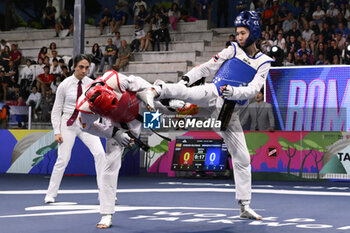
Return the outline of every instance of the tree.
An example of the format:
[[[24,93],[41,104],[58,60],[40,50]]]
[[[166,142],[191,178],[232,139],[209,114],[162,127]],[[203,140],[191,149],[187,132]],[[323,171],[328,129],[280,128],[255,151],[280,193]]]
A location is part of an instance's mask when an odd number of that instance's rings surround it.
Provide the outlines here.
[[[251,155],[251,164],[253,161],[255,153],[256,155],[256,150],[257,150],[266,144],[269,140],[270,139],[269,136],[265,133],[255,132],[251,132],[253,133],[246,133],[245,136],[246,141],[249,154]]]

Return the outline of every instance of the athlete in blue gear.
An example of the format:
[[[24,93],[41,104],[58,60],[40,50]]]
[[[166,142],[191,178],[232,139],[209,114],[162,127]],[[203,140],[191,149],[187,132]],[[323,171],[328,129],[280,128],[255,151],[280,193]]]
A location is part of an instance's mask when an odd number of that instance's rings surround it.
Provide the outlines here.
[[[264,84],[270,68],[270,64],[274,60],[260,51],[256,48],[256,40],[260,37],[261,31],[258,15],[253,11],[243,11],[237,17],[235,21],[237,42],[231,42],[231,46],[224,49],[213,57],[207,62],[190,70],[178,84],[168,84],[162,83],[137,94],[137,97],[146,104],[150,110],[154,109],[153,98],[164,99],[172,98],[183,100],[200,106],[212,109],[211,114],[212,117],[218,117],[220,111],[225,99],[232,100],[237,102],[227,127],[221,134],[225,142],[232,157],[233,169],[236,188],[236,198],[240,206],[240,217],[245,218],[262,220],[262,217],[249,207],[251,196],[251,176],[250,155],[248,151],[243,131],[239,119],[239,112],[246,107],[249,99],[253,98],[260,90]],[[212,83],[199,86],[187,87],[203,77],[214,77]]]

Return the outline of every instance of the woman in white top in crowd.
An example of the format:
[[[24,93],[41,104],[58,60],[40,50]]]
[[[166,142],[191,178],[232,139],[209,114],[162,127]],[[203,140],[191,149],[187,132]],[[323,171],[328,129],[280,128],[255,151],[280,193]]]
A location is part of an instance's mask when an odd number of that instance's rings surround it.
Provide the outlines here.
[[[21,90],[22,89],[27,89],[27,87],[31,85],[34,79],[35,75],[35,69],[30,59],[27,59],[26,61],[26,65],[23,69],[20,78],[19,82]]]
[[[286,42],[282,35],[282,33],[278,33],[277,39],[275,40],[273,44],[277,46],[285,52],[286,52]]]
[[[62,74],[62,71],[57,59],[55,57],[52,62],[52,66],[50,68],[50,74],[55,74],[53,75]]]
[[[62,79],[61,75],[57,75],[54,79],[54,81],[50,84],[50,88],[51,88],[53,94],[56,94],[57,89],[59,85],[62,81]]]
[[[45,64],[43,62],[43,58],[38,58],[38,65],[37,63],[34,67],[34,75],[35,77],[43,73],[44,73],[44,68]]]

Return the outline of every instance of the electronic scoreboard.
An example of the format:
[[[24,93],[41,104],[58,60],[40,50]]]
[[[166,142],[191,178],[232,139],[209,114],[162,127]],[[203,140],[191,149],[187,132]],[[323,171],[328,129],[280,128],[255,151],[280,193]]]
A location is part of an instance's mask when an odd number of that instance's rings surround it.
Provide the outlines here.
[[[172,170],[183,171],[221,171],[225,170],[227,157],[227,146],[223,143],[223,139],[176,139],[176,141],[172,165]]]

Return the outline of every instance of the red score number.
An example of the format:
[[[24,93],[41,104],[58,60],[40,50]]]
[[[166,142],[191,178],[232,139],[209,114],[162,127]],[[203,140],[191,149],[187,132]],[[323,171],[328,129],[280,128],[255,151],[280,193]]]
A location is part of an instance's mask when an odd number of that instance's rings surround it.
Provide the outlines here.
[[[179,164],[187,165],[191,165],[193,162],[194,153],[194,149],[192,148],[184,148],[186,149],[182,149],[181,151]]]

